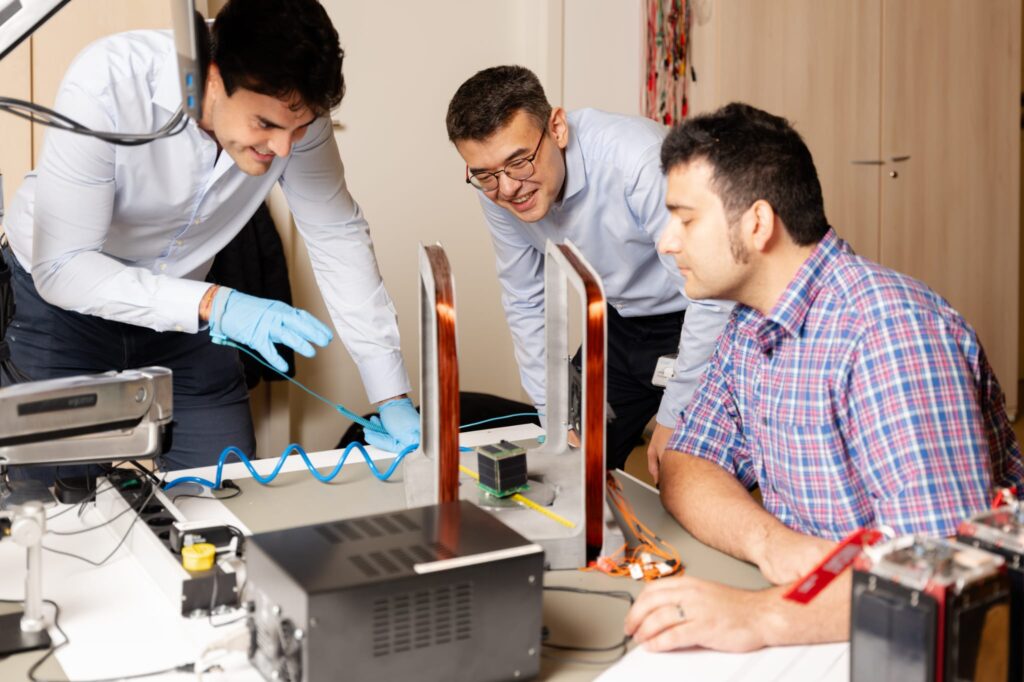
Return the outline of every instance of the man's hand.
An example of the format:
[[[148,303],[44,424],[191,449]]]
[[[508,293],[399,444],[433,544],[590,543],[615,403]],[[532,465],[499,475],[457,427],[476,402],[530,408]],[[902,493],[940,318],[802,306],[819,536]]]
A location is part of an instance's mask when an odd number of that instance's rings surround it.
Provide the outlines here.
[[[372,417],[370,421],[384,429],[387,433],[380,433],[369,430],[364,431],[365,436],[368,443],[380,449],[397,453],[409,446],[420,442],[420,415],[413,406],[411,400],[405,396],[400,396],[383,402],[378,409],[379,416]]]
[[[768,599],[780,599],[776,590],[764,591],[746,591],[686,576],[661,579],[647,585],[627,614],[624,632],[651,651],[666,651],[697,646],[721,651],[742,652],[758,649],[767,645],[760,614],[764,612]]]
[[[660,579],[646,586],[627,615],[624,632],[651,651],[665,651],[696,646],[728,652],[745,652],[768,646],[837,642],[849,639],[851,574],[847,570],[809,604],[801,604],[783,599],[784,587],[775,587],[758,591],[742,590],[686,576]]]
[[[766,579],[777,585],[792,583],[808,573],[836,546],[835,542],[799,533],[780,524],[771,528],[764,539],[753,553],[753,559]]]
[[[249,347],[261,355],[272,366],[279,371],[286,372],[289,366],[273,347],[276,342],[287,345],[303,356],[312,357],[316,354],[311,343],[324,347],[334,338],[331,330],[308,312],[294,308],[282,302],[250,296],[228,288],[220,287],[215,290],[209,315],[210,333],[215,342],[227,339]]]
[[[570,429],[567,434],[567,441],[570,446],[576,448],[580,448],[580,439],[578,435],[574,429]]]
[[[673,432],[672,428],[663,425],[655,421],[655,425],[647,452],[649,473],[650,472],[656,486],[658,484],[660,471],[660,461],[669,440]]]

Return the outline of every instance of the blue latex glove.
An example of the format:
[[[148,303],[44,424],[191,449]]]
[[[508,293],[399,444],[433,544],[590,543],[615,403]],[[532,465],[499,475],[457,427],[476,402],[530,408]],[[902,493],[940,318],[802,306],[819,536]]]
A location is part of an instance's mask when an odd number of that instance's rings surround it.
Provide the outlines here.
[[[310,342],[322,347],[326,346],[333,338],[331,330],[308,312],[294,308],[282,302],[250,296],[234,290],[221,287],[214,297],[209,323],[211,335],[216,343],[227,339],[246,346],[261,354],[271,366],[282,372],[288,371],[288,365],[274,347],[275,342],[288,346],[305,357],[313,357],[316,352]]]
[[[420,442],[420,416],[409,398],[400,398],[385,402],[378,408],[379,416],[372,417],[371,421],[374,425],[383,427],[388,433],[380,433],[369,430],[364,431],[367,443],[383,450],[397,453],[410,445]]]

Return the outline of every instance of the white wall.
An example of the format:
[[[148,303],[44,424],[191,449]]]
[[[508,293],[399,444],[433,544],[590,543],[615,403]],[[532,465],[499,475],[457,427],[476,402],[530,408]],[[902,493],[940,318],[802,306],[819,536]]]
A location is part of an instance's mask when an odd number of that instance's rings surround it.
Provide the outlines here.
[[[441,241],[446,248],[456,274],[461,387],[524,399],[500,300],[490,243],[473,190],[463,183],[463,162],[445,136],[444,117],[449,99],[459,84],[479,69],[505,63],[519,63],[537,72],[553,105],[592,106],[625,113],[639,112],[642,71],[642,0],[517,0],[513,2],[449,0],[372,2],[349,0],[322,0],[340,33],[347,56],[344,69],[349,91],[336,116],[344,126],[337,134],[351,189],[369,218],[383,275],[399,312],[404,354],[418,392],[417,242]],[[331,447],[349,424],[300,390],[277,383],[260,386],[252,396],[261,456],[271,456],[295,440],[311,450]],[[299,378],[316,391],[359,412],[369,411],[360,379],[346,351],[338,341],[312,361],[299,359]],[[83,31],[72,4],[42,30],[63,38],[51,41],[67,59],[49,54],[34,69],[54,89],[70,58],[94,34]],[[327,319],[300,240],[287,228],[284,232],[297,304]],[[11,195],[30,164],[31,144],[28,125],[8,116],[3,126],[20,126],[18,133],[9,135],[0,155],[0,172],[7,171],[6,194]],[[97,35],[127,28],[123,0],[109,0],[111,23],[97,26]],[[12,55],[3,61],[5,75],[16,74],[27,83],[32,68],[26,55],[20,63]],[[272,208],[278,225],[288,226],[289,216],[278,191]],[[4,77],[4,94],[14,95],[21,91],[12,77]],[[146,16],[167,12],[163,4],[137,11]],[[218,11],[224,0],[208,0],[211,13]]]
[[[460,84],[479,69],[505,63],[519,63],[536,71],[554,104],[562,102],[562,0],[471,3],[458,0],[404,1],[383,3],[324,0],[346,51],[344,71],[348,92],[335,118],[343,124],[337,135],[350,189],[368,217],[383,277],[398,309],[405,358],[418,394],[418,295],[417,242],[444,244],[456,277],[461,386],[465,390],[480,390],[524,400],[508,329],[501,309],[492,249],[474,191],[464,183],[464,165],[446,135],[444,120],[449,99]],[[299,390],[274,387],[269,408],[265,394],[256,398],[254,410],[261,422],[258,432],[262,457],[276,454],[288,441],[298,441],[309,450],[332,447],[349,423]],[[299,359],[299,379],[318,392],[360,413],[369,408],[359,376],[344,347],[337,341],[311,361]],[[327,319],[300,241],[295,243],[292,272],[296,303]]]
[[[564,41],[563,50],[564,106],[568,109],[591,107],[624,114],[639,115],[642,110],[644,67],[644,7],[647,0],[564,0]]]

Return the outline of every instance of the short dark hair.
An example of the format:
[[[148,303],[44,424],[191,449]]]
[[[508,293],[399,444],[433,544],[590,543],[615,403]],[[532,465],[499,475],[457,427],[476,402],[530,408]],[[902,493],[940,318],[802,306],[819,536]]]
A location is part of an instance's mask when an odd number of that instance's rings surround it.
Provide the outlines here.
[[[662,170],[666,174],[678,166],[703,158],[712,167],[714,187],[722,201],[731,223],[757,200],[766,200],[781,219],[794,242],[802,246],[819,242],[830,228],[825,215],[820,184],[811,154],[801,137],[787,120],[743,103],[732,103],[714,112],[686,120],[673,128],[663,143],[661,153]]]
[[[280,99],[296,96],[318,116],[324,115],[340,103],[345,91],[342,67],[344,52],[340,45],[338,34],[321,4],[316,0],[229,0],[218,14],[213,27],[211,52],[212,62],[217,65],[229,96],[239,87]]]
[[[460,86],[450,102],[446,118],[447,130],[450,141],[487,139],[510,121],[517,112],[524,111],[531,116],[542,129],[546,128],[552,109],[539,80],[534,73],[525,67],[508,65],[489,68],[478,72]]]

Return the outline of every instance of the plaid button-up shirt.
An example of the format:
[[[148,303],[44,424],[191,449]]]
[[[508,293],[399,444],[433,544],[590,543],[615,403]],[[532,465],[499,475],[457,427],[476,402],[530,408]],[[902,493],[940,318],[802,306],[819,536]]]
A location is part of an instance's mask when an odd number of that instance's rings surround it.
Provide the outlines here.
[[[920,282],[857,256],[830,230],[799,270],[767,317],[747,306],[737,305],[693,399],[667,449],[696,455],[722,466],[749,488],[759,484],[765,508],[793,530],[835,540],[860,527],[890,526],[897,532],[952,536],[960,520],[989,506],[994,486],[1020,485],[1024,472],[1017,443],[1005,413],[1004,397],[973,329],[939,296]]]

